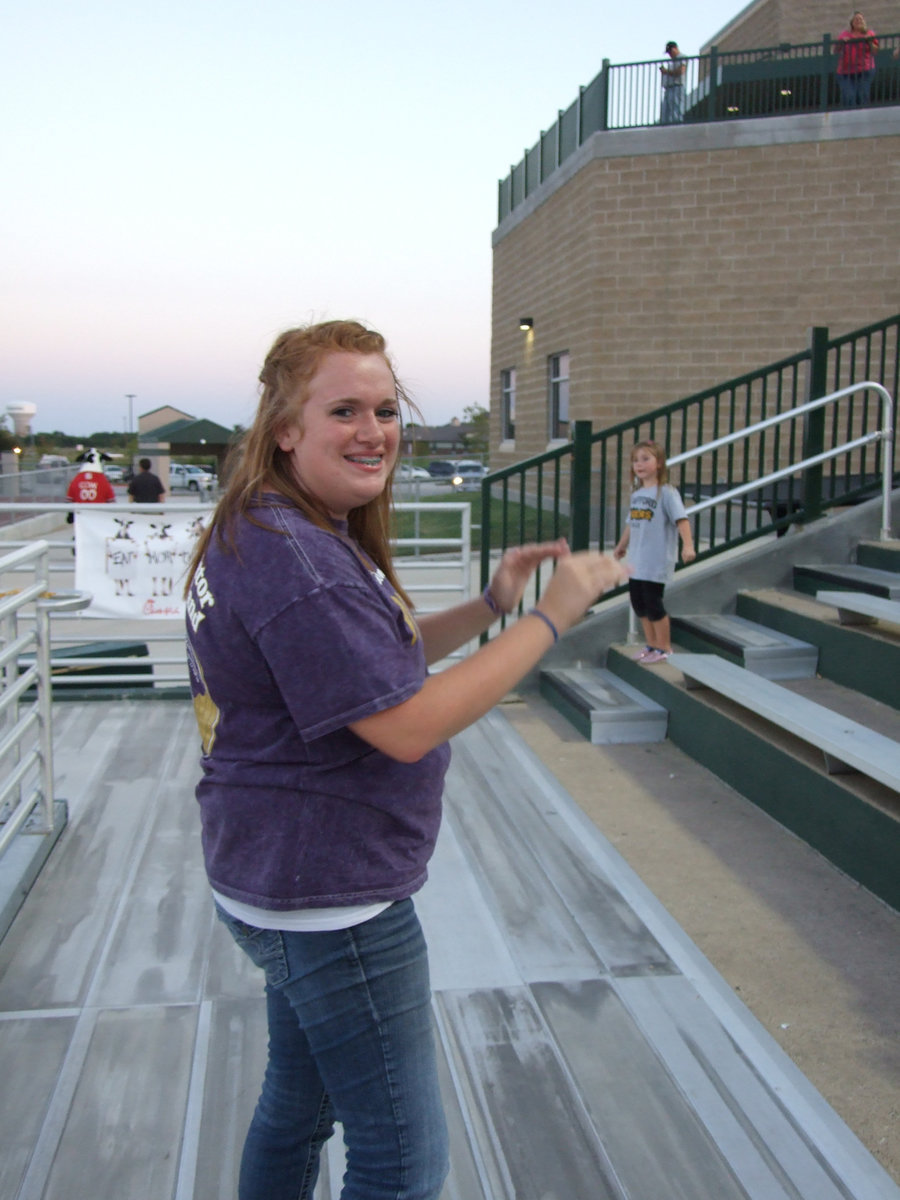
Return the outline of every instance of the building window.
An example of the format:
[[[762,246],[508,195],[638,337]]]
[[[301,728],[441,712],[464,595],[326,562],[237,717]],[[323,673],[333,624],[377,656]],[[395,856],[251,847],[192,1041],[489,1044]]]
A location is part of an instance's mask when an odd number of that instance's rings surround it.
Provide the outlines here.
[[[507,441],[515,440],[516,394],[516,368],[501,370],[501,439]]]
[[[549,433],[550,440],[568,440],[570,435],[569,430],[570,419],[569,406],[569,352],[565,352],[548,357],[548,387]]]

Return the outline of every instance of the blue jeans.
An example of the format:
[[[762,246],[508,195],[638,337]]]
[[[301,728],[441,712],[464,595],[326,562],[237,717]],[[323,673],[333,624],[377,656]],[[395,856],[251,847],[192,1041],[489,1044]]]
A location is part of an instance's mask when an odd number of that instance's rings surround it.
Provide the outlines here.
[[[683,85],[678,84],[662,89],[660,124],[668,124],[679,123],[683,121],[684,90]]]
[[[318,1177],[320,1152],[337,1119],[343,1126],[348,1161],[341,1200],[437,1200],[448,1171],[448,1138],[438,1084],[431,1014],[427,949],[411,899],[395,903],[373,919],[346,930],[305,933],[261,930],[216,910],[242,949],[265,971],[269,1032],[269,1058],[261,1093],[245,1144],[240,1171],[239,1200],[309,1200]]]
[[[866,106],[869,102],[872,85],[876,69],[872,68],[868,71],[861,72],[856,74],[839,74],[837,78],[841,93],[842,106],[847,107]]]

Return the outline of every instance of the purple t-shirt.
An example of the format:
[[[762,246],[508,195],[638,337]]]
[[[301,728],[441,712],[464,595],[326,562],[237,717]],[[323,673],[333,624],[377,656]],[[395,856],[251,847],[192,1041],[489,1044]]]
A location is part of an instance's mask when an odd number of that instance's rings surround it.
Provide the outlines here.
[[[418,627],[402,598],[345,533],[331,533],[314,526],[291,504],[273,495],[264,497],[252,514],[267,529],[241,518],[236,529],[236,552],[224,549],[214,536],[192,583],[187,604],[188,655],[195,708],[203,742],[203,777],[197,788],[207,873],[216,892],[274,911],[404,899],[423,885],[439,828],[443,780],[451,754],[446,743],[413,764],[399,763],[369,745],[346,728],[351,722],[403,702],[421,690],[427,671]]]

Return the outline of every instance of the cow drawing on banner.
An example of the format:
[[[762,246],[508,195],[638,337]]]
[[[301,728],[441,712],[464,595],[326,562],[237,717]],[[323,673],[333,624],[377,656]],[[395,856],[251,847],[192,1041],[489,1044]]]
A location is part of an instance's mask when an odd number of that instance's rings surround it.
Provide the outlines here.
[[[139,544],[131,537],[130,529],[134,522],[130,519],[116,518],[114,520],[117,527],[114,537],[106,539],[106,571],[114,582],[116,596],[134,596],[133,588],[139,567]]]
[[[185,609],[181,588],[197,539],[203,532],[204,519],[193,512],[182,515],[175,512],[139,513],[112,506],[95,505],[91,511],[81,510],[76,523],[76,587],[92,594],[92,602],[84,615],[94,617],[182,619]]]
[[[150,532],[146,538],[144,548],[145,557],[150,569],[152,584],[152,594],[154,598],[170,596],[173,591],[178,560],[177,545],[171,533],[172,523],[162,524],[150,523]]]
[[[205,527],[205,516],[198,516],[189,522],[187,529],[187,535],[192,541],[192,543],[197,541],[202,534]],[[193,552],[187,556],[186,566],[189,562]]]

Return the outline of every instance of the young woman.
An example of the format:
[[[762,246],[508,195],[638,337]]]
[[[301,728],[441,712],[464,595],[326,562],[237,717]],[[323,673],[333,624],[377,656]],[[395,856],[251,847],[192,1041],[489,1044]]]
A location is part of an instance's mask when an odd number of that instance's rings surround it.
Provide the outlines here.
[[[668,483],[668,473],[664,448],[654,441],[641,441],[634,446],[631,456],[631,466],[635,487],[631,495],[629,520],[614,550],[615,559],[622,559],[628,552],[632,570],[629,586],[632,607],[642,624],[646,645],[635,657],[639,661],[650,664],[663,661],[672,653],[670,623],[663,602],[665,584],[674,572],[680,534],[683,560],[687,564],[696,558],[691,529],[681,497],[676,489]]]
[[[843,106],[848,107],[864,106],[868,104],[876,69],[875,53],[880,43],[873,30],[868,27],[866,20],[861,12],[857,11],[851,15],[849,28],[840,33],[834,44],[834,51],[838,53],[837,76]]]
[[[448,611],[416,617],[392,567],[388,542],[391,486],[401,431],[401,391],[381,336],[354,322],[337,321],[289,331],[276,340],[262,369],[260,406],[213,522],[197,548],[187,595],[188,649],[203,755],[199,788],[205,861],[220,919],[265,974],[270,1038],[268,1067],[241,1161],[240,1200],[304,1200],[314,1192],[321,1146],[340,1120],[348,1152],[343,1200],[427,1200],[438,1196],[448,1169],[447,1137],[437,1083],[426,950],[411,898],[422,885],[438,831],[449,738],[491,709],[601,593],[625,579],[625,568],[595,553],[570,554],[562,541],[507,551],[483,596]],[[556,570],[536,608],[474,654],[433,677],[426,668],[489,627],[499,614],[515,609],[536,566],[556,559]]]

